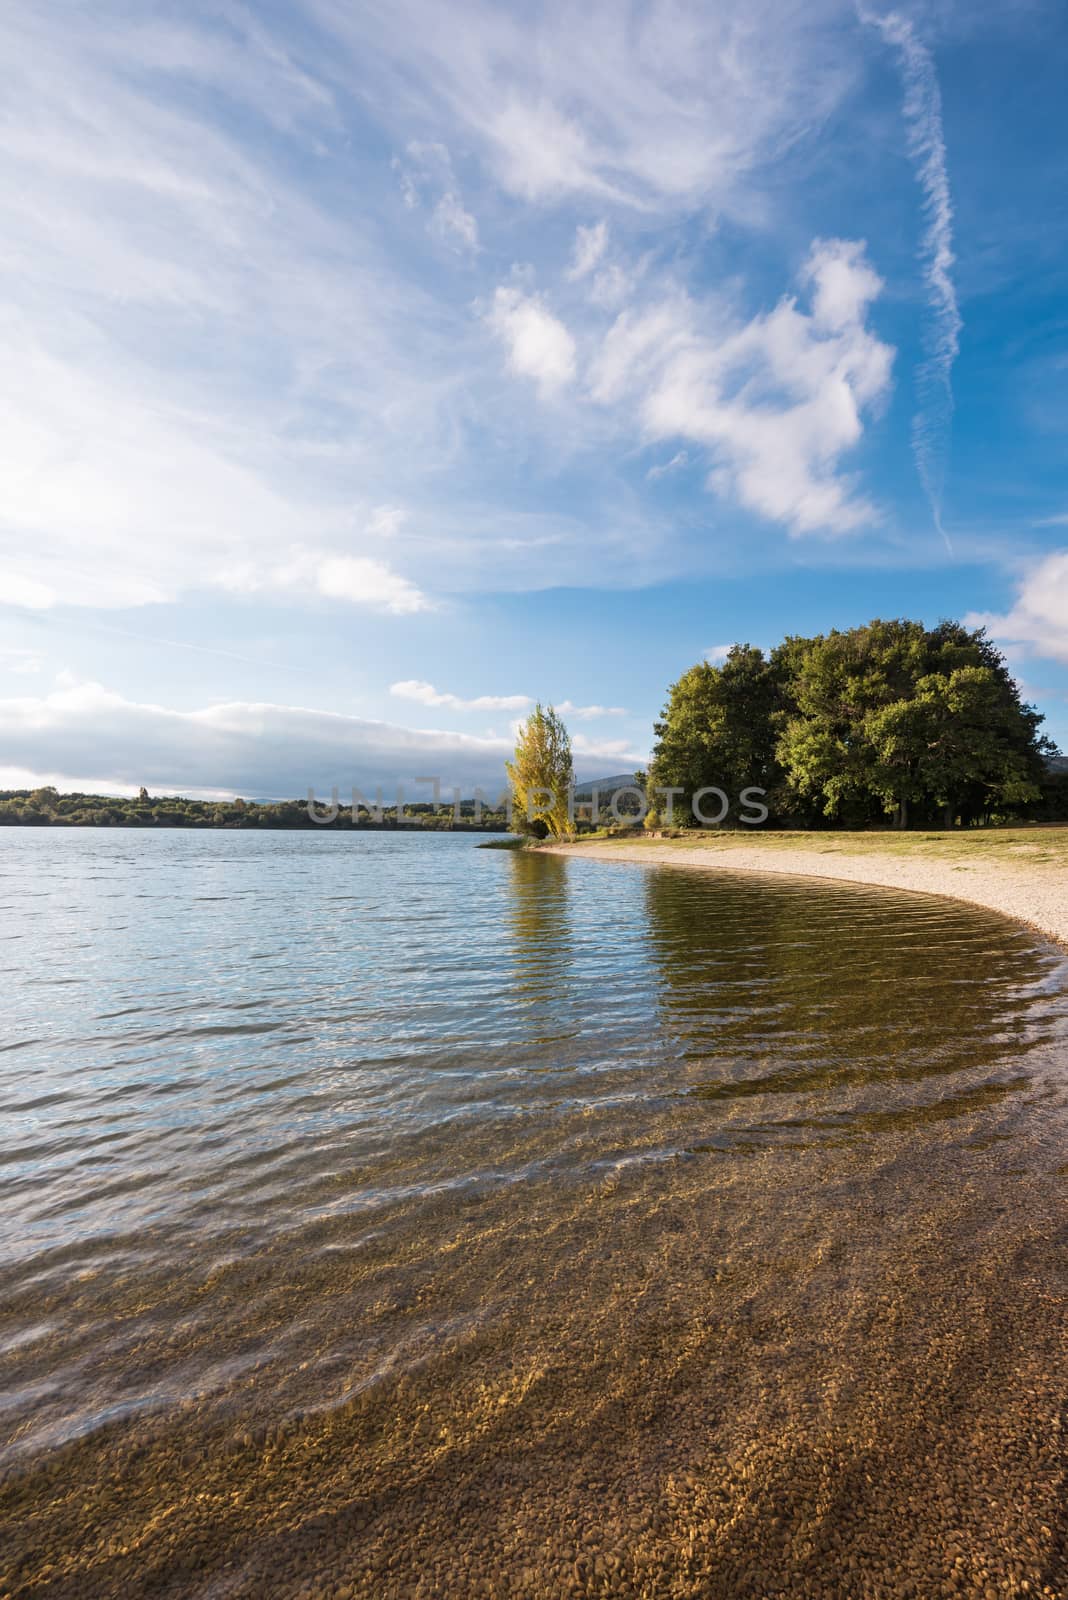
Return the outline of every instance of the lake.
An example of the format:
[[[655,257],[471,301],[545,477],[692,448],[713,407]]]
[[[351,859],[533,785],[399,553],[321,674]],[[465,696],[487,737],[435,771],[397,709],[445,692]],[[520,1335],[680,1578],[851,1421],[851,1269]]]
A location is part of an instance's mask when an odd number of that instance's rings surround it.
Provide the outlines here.
[[[1068,959],[1033,933],[968,905],[878,890],[478,849],[469,835],[9,829],[0,833],[0,1526],[0,1595],[23,1596],[727,1596],[1065,1592],[1068,1290]]]

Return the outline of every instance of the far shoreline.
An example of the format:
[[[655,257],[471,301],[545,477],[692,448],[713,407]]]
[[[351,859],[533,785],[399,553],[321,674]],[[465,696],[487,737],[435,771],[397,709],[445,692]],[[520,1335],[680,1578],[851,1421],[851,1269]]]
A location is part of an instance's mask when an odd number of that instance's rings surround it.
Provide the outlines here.
[[[857,849],[858,840],[874,836],[851,834],[763,834],[761,844],[739,834],[670,839],[643,837],[540,844],[538,850],[557,855],[702,870],[777,875],[833,882],[846,882],[953,899],[1002,914],[1046,937],[1068,955],[1068,828],[1062,828],[1048,845],[1032,829],[994,830],[980,834],[912,835],[893,836],[893,849],[886,849],[887,835],[878,836],[882,848]],[[995,851],[979,844],[994,837],[1001,848]],[[1041,854],[1042,863],[1018,858]]]

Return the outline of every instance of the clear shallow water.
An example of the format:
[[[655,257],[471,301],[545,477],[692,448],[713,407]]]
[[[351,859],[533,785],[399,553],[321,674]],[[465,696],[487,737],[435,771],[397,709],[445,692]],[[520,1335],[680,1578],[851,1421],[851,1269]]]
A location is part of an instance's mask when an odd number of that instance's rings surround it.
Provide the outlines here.
[[[263,1466],[278,1430],[315,1430],[378,1403],[395,1430],[415,1388],[462,1461],[484,1433],[484,1395],[501,1384],[523,1440],[552,1432],[509,1387],[525,1339],[532,1371],[560,1363],[574,1389],[556,1422],[604,1390],[606,1349],[619,1372],[662,1328],[745,1327],[761,1294],[772,1327],[801,1279],[836,1259],[839,1299],[881,1293],[890,1261],[944,1275],[951,1215],[962,1239],[992,1229],[1014,1263],[1031,1228],[1052,1248],[1062,1224],[1068,966],[1060,953],[1014,925],[966,906],[879,891],[477,850],[469,837],[9,830],[0,842],[0,1463],[47,1521],[34,1476],[65,1450],[75,1452],[64,1471],[93,1480],[129,1451],[164,1451],[182,1482],[235,1440]],[[403,1438],[378,1443],[377,1480],[423,1473],[438,1451],[413,1423]],[[64,1555],[78,1592],[128,1592],[141,1567],[103,1559],[81,1572],[69,1536]],[[356,1489],[319,1459],[300,1479],[309,1503]],[[221,1538],[212,1561],[246,1577],[256,1564],[235,1533]],[[811,1296],[791,1325],[819,1343],[824,1313]],[[181,1562],[151,1579],[191,1593]],[[404,1571],[414,1593],[419,1591],[418,1542]],[[476,1367],[481,1398],[454,1398]],[[376,1567],[369,1593],[403,1580]],[[688,1260],[707,1299],[691,1304]]]

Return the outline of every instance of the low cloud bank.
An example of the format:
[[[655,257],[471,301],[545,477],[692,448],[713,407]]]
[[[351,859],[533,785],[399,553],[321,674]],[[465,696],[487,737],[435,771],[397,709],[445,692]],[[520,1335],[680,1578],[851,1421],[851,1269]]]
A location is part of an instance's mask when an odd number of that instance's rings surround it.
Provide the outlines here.
[[[56,783],[56,787],[125,792],[142,784],[154,792],[274,798],[302,797],[310,786],[325,796],[335,784],[345,797],[354,785],[370,796],[381,785],[388,800],[402,782],[408,799],[430,798],[430,790],[416,779],[437,776],[444,787],[458,786],[467,794],[477,785],[495,797],[505,785],[504,762],[512,754],[512,740],[421,729],[308,708],[236,701],[189,712],[133,702],[96,684],[80,684],[44,696],[0,700],[0,785],[12,787],[36,780]],[[626,741],[574,741],[584,774],[596,776],[600,760],[617,761]]]

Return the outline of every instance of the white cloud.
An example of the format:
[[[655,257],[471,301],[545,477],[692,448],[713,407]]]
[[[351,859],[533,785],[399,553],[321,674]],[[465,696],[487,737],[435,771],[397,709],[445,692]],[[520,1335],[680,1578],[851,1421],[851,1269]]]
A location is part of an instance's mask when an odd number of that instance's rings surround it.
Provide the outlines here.
[[[719,665],[726,661],[732,647],[730,644],[722,644],[711,647],[704,652],[704,660],[713,665]]]
[[[594,171],[595,161],[587,131],[575,119],[546,99],[533,100],[512,94],[488,120],[485,130],[496,149],[498,171],[505,188],[530,201],[561,198],[571,191],[585,191],[604,198],[623,200],[623,192]]]
[[[688,464],[689,458],[686,451],[680,449],[667,462],[655,465],[647,470],[646,477],[649,481],[654,481],[676,470],[683,468]]]
[[[682,294],[636,312],[622,312],[607,336],[589,377],[593,399],[629,413],[635,405],[648,440],[686,439],[709,448],[712,460],[711,486],[767,518],[785,524],[792,533],[846,532],[878,520],[874,508],[837,474],[841,456],[862,439],[864,411],[873,409],[888,393],[893,352],[866,328],[866,312],[883,285],[867,261],[861,241],[827,240],[814,243],[801,278],[812,295],[808,314],[791,297],[740,327],[730,325],[711,306],[700,307]]]
[[[407,518],[407,511],[399,506],[386,504],[374,508],[367,522],[366,531],[368,537],[375,540],[384,539],[389,540],[396,536]]]
[[[92,12],[14,4],[0,13],[0,48],[12,67],[5,88],[11,136],[0,151],[0,288],[0,598],[24,605],[133,606],[216,588],[267,589],[285,572],[310,574],[295,600],[320,593],[314,570],[329,561],[378,557],[375,539],[398,534],[400,513],[375,524],[402,466],[408,482],[414,460],[431,471],[454,449],[441,415],[457,385],[454,337],[468,336],[470,311],[433,300],[387,257],[373,205],[351,213],[317,192],[314,155],[332,140],[331,182],[360,173],[338,151],[337,85],[325,86],[329,62],[298,69],[280,34],[237,10],[207,15],[195,7],[171,22],[104,1]],[[385,585],[386,608],[402,609],[403,590]],[[383,586],[365,571],[364,602]],[[298,185],[292,178],[297,154],[310,176]],[[465,228],[456,213],[443,213],[443,226]]]
[[[57,598],[56,591],[32,577],[14,572],[5,564],[0,591],[0,602],[32,610],[47,609],[54,605]]]
[[[294,706],[238,702],[185,711],[131,701],[96,684],[82,683],[41,697],[0,700],[0,741],[6,769],[55,781],[59,787],[130,789],[144,783],[152,792],[238,794],[248,797],[301,797],[311,784],[323,795],[336,783],[343,794],[355,784],[370,794],[378,783],[390,794],[399,780],[413,799],[426,793],[413,782],[418,775],[437,774],[444,785],[501,787],[511,743],[452,732],[434,732]]]
[[[443,243],[459,252],[477,253],[479,246],[478,226],[475,217],[464,205],[448,148],[439,141],[428,142],[412,141],[407,144],[405,163],[395,158],[394,165],[399,173],[403,198],[407,207],[415,211],[425,203],[431,203],[430,231]]]
[[[390,685],[390,693],[396,697],[411,700],[430,707],[444,707],[459,711],[521,711],[533,705],[531,697],[523,695],[508,695],[504,696],[486,695],[465,699],[450,692],[437,690],[433,684],[419,680],[403,680]]]
[[[588,771],[592,762],[614,763],[624,767],[636,769],[647,761],[648,757],[633,748],[627,739],[616,740],[592,738],[575,732],[570,738],[575,759]]]
[[[1007,614],[973,613],[966,620],[970,626],[984,626],[1000,641],[1027,648],[1028,653],[1068,663],[1068,549],[1047,555],[1025,575],[1020,584],[1015,602]]]
[[[648,282],[656,266],[614,259],[635,223],[650,242],[665,224],[726,209],[766,222],[759,173],[835,106],[852,72],[839,0],[726,0],[718,7],[654,0],[633,12],[599,0],[583,15],[549,0],[518,9],[470,0],[462,21],[428,0],[354,9],[342,0],[299,0],[287,7],[130,6],[127,0],[45,6],[14,0],[0,11],[7,119],[0,163],[0,597],[28,606],[134,607],[223,590],[315,605],[327,593],[403,615],[444,590],[644,582],[683,570],[695,550],[644,508],[620,466],[620,426],[633,415],[656,438],[639,386],[614,414],[580,411],[578,375],[609,311],[644,293],[634,324],[646,327],[658,303],[689,304]],[[557,269],[583,220],[580,287],[561,283],[559,304],[497,265],[538,240]],[[707,438],[716,459],[716,486],[748,503],[742,441]],[[568,406],[556,413],[500,377],[498,352],[471,304],[481,294],[511,371]],[[587,493],[564,503],[551,478],[580,459]],[[491,190],[491,174],[535,206],[561,203],[565,215],[551,220]],[[414,216],[402,217],[386,150],[397,150]],[[464,261],[427,263],[421,224]],[[680,344],[719,335],[693,307]],[[815,443],[800,452],[809,478],[833,476]],[[667,348],[654,342],[642,358],[659,383]],[[352,139],[355,120],[375,124],[375,137]]]
[[[647,269],[653,255],[649,253],[636,262],[624,265],[619,261],[605,260],[609,238],[608,222],[603,220],[595,224],[577,226],[570,265],[565,276],[569,282],[587,282],[587,298],[592,305],[604,311],[618,310],[633,291],[635,286]]]
[[[329,598],[344,600],[394,614],[408,614],[430,609],[430,602],[416,587],[392,571],[380,561],[364,557],[336,557],[323,562],[318,569],[317,580],[320,593]]]
[[[124,607],[174,600],[192,588],[325,594],[394,612],[425,608],[414,585],[359,549],[396,535],[405,514],[387,503],[354,518],[352,506],[317,501],[313,493],[281,484],[249,454],[230,419],[198,415],[168,399],[143,375],[107,361],[106,348],[95,333],[78,329],[62,356],[47,349],[19,318],[1,319],[0,426],[5,469],[0,480],[0,601],[40,609],[59,604]]]
[[[753,168],[780,155],[811,128],[820,126],[852,80],[844,31],[833,29],[844,9],[839,0],[724,0],[715,5],[654,0],[639,9],[599,0],[579,9],[545,1],[520,8],[504,7],[491,0],[466,0],[461,27],[452,11],[429,0],[394,0],[389,6],[355,10],[343,0],[309,0],[317,16],[361,63],[371,63],[382,104],[432,127],[456,126],[483,151],[504,187],[526,200],[545,203],[572,197],[645,209],[750,205]]]
[[[878,298],[884,286],[881,279],[865,258],[866,244],[862,241],[829,240],[816,242],[802,272],[802,281],[812,289],[812,322],[816,328],[834,333],[846,332],[862,324],[870,304]]]
[[[604,310],[617,310],[632,292],[633,278],[619,263],[611,263],[596,273],[590,291],[590,299],[597,306]]]
[[[584,279],[597,266],[604,254],[608,239],[608,224],[603,220],[595,224],[587,226],[581,224],[577,228],[571,264],[567,274],[568,278],[574,281]]]
[[[457,194],[449,191],[439,199],[434,210],[434,227],[439,236],[458,249],[473,251],[479,249],[477,223],[473,215],[465,209]]]
[[[122,783],[99,775],[87,776],[65,770],[50,771],[34,770],[0,764],[0,790],[19,790],[50,786],[62,793],[81,793],[114,797],[136,797],[142,785],[135,783]],[[235,791],[207,788],[185,787],[180,792],[184,797],[206,800],[228,800],[234,797]],[[176,790],[172,789],[167,792],[172,795]]]
[[[595,775],[599,769],[603,773],[606,767],[630,766],[633,770],[646,762],[648,757],[633,749],[628,739],[609,739],[587,735],[579,731],[571,731],[570,740],[578,777]],[[522,719],[517,719],[510,724],[511,745],[515,742],[522,724]]]
[[[920,251],[930,300],[931,320],[928,357],[916,375],[919,406],[913,427],[913,445],[918,471],[939,533],[950,550],[951,546],[942,524],[942,501],[953,409],[952,369],[958,353],[962,324],[953,277],[953,211],[943,127],[941,94],[932,54],[917,37],[911,21],[896,11],[880,16],[860,8],[861,19],[879,29],[885,40],[900,52],[905,92],[904,109],[908,146],[923,196],[926,222]]]
[[[560,715],[564,717],[568,716],[582,720],[595,720],[606,717],[616,717],[629,715],[627,708],[606,706],[598,704],[592,704],[583,706],[577,705],[568,700],[563,700],[555,708]]]
[[[420,680],[404,680],[390,685],[390,693],[396,697],[410,700],[432,707],[442,707],[457,711],[526,711],[534,705],[534,697],[526,695],[482,695],[470,698],[464,698],[450,692],[437,689],[433,684]],[[563,700],[554,707],[562,717],[590,720],[629,715],[625,708],[605,706],[597,704],[578,705],[569,700]]]
[[[546,395],[575,379],[576,353],[574,340],[563,323],[552,314],[537,294],[528,295],[515,286],[501,286],[496,289],[492,308],[487,319],[491,328],[508,349],[508,365],[515,374],[533,379]]]
[[[623,313],[617,318],[604,341],[589,373],[589,387],[593,399],[604,404],[618,403],[631,390],[649,385],[668,359],[691,348],[696,336],[697,309],[687,297],[677,294],[656,304]]]
[[[34,650],[18,647],[1,647],[0,652],[0,669],[19,676],[31,676],[40,672],[44,665],[44,657]]]
[[[184,711],[132,701],[93,683],[74,683],[41,697],[0,700],[0,746],[4,751],[3,786],[26,787],[49,781],[65,789],[132,793],[143,783],[152,791],[206,796],[302,797],[311,785],[324,797],[336,783],[343,796],[354,784],[370,795],[379,784],[389,797],[401,781],[410,800],[427,793],[415,780],[436,773],[445,787],[456,784],[468,792],[478,783],[494,794],[504,785],[504,761],[512,755],[513,739],[482,738],[460,733],[423,730],[295,706],[237,702]],[[590,738],[579,733],[572,740],[576,758],[585,763],[636,765],[645,758],[625,741]],[[484,697],[502,702],[513,697]]]

